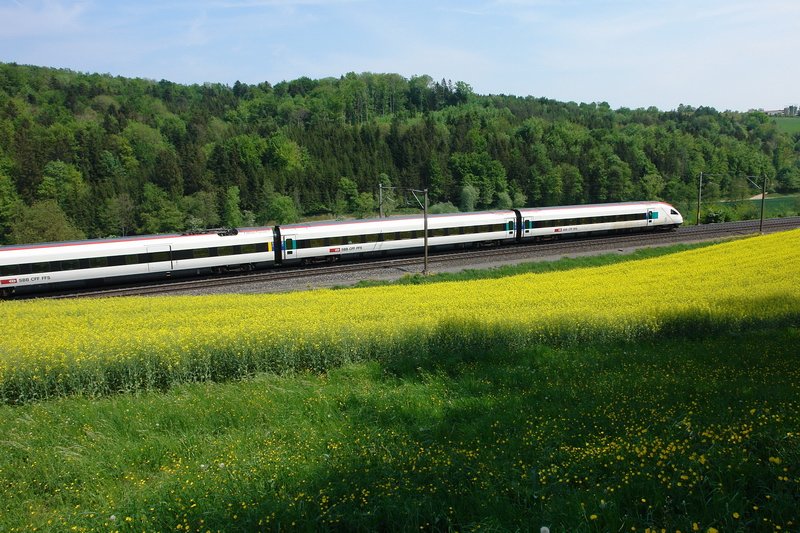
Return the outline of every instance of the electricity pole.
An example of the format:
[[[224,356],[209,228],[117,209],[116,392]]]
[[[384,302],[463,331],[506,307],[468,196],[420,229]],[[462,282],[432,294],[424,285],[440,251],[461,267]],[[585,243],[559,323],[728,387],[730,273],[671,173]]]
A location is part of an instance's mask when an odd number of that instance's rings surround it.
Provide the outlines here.
[[[746,176],[747,180],[757,188],[760,188],[762,192],[761,199],[760,220],[759,229],[759,233],[763,235],[763,225],[764,215],[765,199],[767,183],[767,178],[765,174],[763,177],[763,185],[760,185],[750,178],[758,178],[761,176]]]
[[[382,183],[379,183],[379,213],[381,218],[383,218],[383,190],[402,190],[411,192],[420,207],[423,211],[424,253],[423,275],[428,275],[428,217],[429,197],[427,188],[422,190],[402,187],[383,186]],[[420,200],[419,194],[423,194],[423,200]]]

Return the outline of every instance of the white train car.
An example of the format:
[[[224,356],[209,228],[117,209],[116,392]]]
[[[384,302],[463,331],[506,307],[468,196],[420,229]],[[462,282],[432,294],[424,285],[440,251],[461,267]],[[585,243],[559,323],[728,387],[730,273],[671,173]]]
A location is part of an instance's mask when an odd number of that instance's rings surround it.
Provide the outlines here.
[[[240,230],[221,230],[195,234],[150,236],[0,247],[0,291],[4,294],[29,292],[33,290],[62,288],[126,280],[162,277],[238,268],[250,269],[255,266],[274,264],[274,235],[272,227]]]
[[[626,202],[619,203],[520,209],[521,240],[530,239],[557,238],[592,233],[598,234],[615,232],[642,231],[653,229],[673,229],[683,223],[682,215],[671,205],[661,202]]]
[[[0,247],[0,295],[109,283],[139,279],[198,274],[205,271],[244,270],[275,265],[388,255],[395,253],[421,253],[424,246],[424,217],[419,215],[381,219],[303,224],[236,230],[216,230],[195,234],[149,236],[87,241]],[[428,216],[428,244],[430,249],[487,244],[510,244],[530,239],[560,238],[580,235],[676,228],[683,221],[680,213],[668,204],[661,202],[629,202],[577,206],[534,208],[436,215]]]
[[[280,234],[282,254],[281,261],[287,264],[296,262],[333,261],[350,257],[363,257],[421,250],[424,246],[424,218],[420,216],[381,219],[280,226]],[[434,215],[428,216],[428,246],[432,248],[480,243],[514,242],[517,237],[517,218],[514,210]]]

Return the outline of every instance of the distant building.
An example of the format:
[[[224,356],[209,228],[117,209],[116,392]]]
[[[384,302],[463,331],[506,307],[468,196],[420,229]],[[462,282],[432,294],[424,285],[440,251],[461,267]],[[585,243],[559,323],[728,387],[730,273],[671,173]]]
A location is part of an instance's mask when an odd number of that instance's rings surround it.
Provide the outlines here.
[[[763,110],[766,114],[770,116],[787,117],[793,117],[800,116],[799,110],[798,106],[794,105],[790,105],[781,110]]]

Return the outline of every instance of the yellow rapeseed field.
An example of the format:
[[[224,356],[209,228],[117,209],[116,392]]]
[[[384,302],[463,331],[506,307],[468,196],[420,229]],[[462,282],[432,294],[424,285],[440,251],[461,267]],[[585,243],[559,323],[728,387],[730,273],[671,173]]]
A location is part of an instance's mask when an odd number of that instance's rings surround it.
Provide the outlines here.
[[[256,372],[311,368],[318,371],[348,361],[478,345],[504,344],[514,348],[537,342],[568,342],[596,338],[631,339],[674,331],[734,328],[751,323],[788,323],[800,317],[800,230],[746,239],[653,259],[580,270],[466,282],[262,295],[5,302],[0,305],[3,334],[0,340],[0,400],[7,402],[25,401],[76,392],[98,394],[144,388],[161,388],[177,382],[236,377]]]

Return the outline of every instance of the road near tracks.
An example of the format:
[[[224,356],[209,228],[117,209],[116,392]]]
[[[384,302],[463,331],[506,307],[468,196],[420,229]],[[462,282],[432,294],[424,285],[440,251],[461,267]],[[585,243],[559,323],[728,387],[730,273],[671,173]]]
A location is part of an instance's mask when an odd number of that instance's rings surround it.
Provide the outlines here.
[[[395,280],[405,275],[422,273],[424,260],[420,254],[410,257],[357,261],[347,261],[329,265],[277,268],[248,273],[180,280],[45,296],[52,298],[129,296],[136,295],[200,295],[209,294],[282,292],[351,285],[363,280]],[[454,272],[466,269],[489,268],[502,265],[610,253],[629,253],[640,248],[732,238],[758,234],[760,224],[757,220],[681,227],[675,231],[632,234],[574,239],[497,247],[450,251],[429,255],[428,268],[429,273]],[[800,227],[800,216],[764,220],[763,233],[771,233]]]

